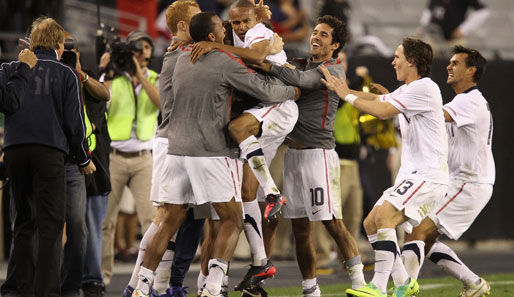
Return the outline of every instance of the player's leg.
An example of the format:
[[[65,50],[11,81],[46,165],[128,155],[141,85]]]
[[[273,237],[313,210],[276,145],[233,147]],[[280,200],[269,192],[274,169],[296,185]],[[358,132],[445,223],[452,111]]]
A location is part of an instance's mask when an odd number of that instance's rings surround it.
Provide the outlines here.
[[[151,288],[153,283],[155,272],[163,255],[168,247],[168,244],[173,235],[177,232],[180,226],[185,218],[187,206],[186,204],[165,204],[162,206],[164,209],[164,214],[157,230],[148,243],[142,266],[140,267],[139,279],[133,294],[134,297],[141,296],[149,296]]]
[[[274,203],[277,209],[273,209],[270,216],[265,215],[266,219],[275,215],[280,211],[281,203],[281,198],[280,193],[271,176],[268,166],[264,157],[264,153],[259,141],[256,137],[260,130],[260,123],[253,114],[246,112],[229,123],[228,129],[231,136],[239,145],[241,152],[241,158],[245,159],[247,162],[259,184],[263,189],[266,196],[269,197],[269,203]]]
[[[345,268],[348,269],[353,289],[359,288],[365,286],[366,284],[363,273],[363,266],[360,254],[355,240],[345,226],[342,219],[334,219],[332,220],[328,220],[322,221],[325,226],[337,245],[339,250],[345,261]]]
[[[303,296],[320,296],[321,292],[320,291],[315,272],[316,260],[316,255],[313,243],[312,242],[310,234],[311,230],[311,224],[308,218],[300,218],[292,219],[292,226],[296,249],[296,254],[297,260],[302,277]]]
[[[213,246],[212,256],[209,262],[209,268],[204,291],[202,292],[202,296],[217,296],[221,295],[221,291],[223,279],[227,274],[228,270],[228,264],[232,256],[238,241],[240,232],[243,224],[241,203],[235,201],[237,200],[233,198],[228,202],[211,203],[220,219],[220,225]]]

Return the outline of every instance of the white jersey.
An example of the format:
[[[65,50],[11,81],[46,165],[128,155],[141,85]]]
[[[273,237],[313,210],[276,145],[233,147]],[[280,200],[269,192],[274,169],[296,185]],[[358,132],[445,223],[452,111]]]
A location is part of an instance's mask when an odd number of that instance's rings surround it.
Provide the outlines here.
[[[242,48],[249,48],[255,43],[265,40],[269,40],[271,45],[274,41],[274,37],[273,39],[274,32],[261,23],[258,23],[252,28],[247,31],[245,35],[245,40],[242,42],[238,35],[233,31],[234,46]],[[283,49],[280,53],[266,56],[266,60],[272,63],[280,66],[287,63],[287,57]]]
[[[494,184],[495,178],[495,166],[491,148],[492,146],[493,121],[489,106],[486,100],[478,89],[472,88],[466,92],[459,94],[449,103],[443,107],[450,115],[454,121],[446,124],[449,141],[449,154],[448,163],[450,170],[450,178],[472,183],[479,183]]]
[[[439,87],[429,78],[421,78],[407,85],[403,85],[391,93],[381,96],[379,100],[388,102],[400,111],[399,119],[402,139],[401,166],[395,182],[411,178],[441,184],[448,184],[449,175],[447,162],[448,154],[448,145],[445,127],[441,93]]]

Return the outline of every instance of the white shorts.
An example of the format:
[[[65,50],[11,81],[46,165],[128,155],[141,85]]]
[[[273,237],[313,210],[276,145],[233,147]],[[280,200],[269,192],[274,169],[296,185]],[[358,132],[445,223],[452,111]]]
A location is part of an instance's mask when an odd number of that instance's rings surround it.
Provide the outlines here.
[[[443,198],[446,193],[448,186],[444,184],[440,184],[414,179],[405,179],[407,180],[397,181],[393,187],[391,187],[384,191],[380,199],[376,202],[375,206],[382,205],[386,200],[392,204],[399,210],[404,210],[404,214],[410,219],[402,225],[407,233],[412,233],[412,228],[420,224],[423,219],[427,216],[439,200]]]
[[[340,172],[339,159],[335,150],[317,149],[307,149],[299,150],[288,148],[284,157],[284,180],[283,182],[284,192],[287,202],[283,207],[283,217],[292,219],[308,217],[310,221],[332,220],[333,218],[342,219],[340,180],[339,178]]]
[[[150,199],[155,207],[159,206],[162,204],[155,202],[158,201],[159,189],[160,184],[164,173],[166,156],[167,156],[168,146],[168,139],[161,137],[156,137],[153,143],[152,158],[153,156],[152,179],[152,184],[151,188]]]
[[[159,189],[159,194],[156,202],[160,203],[200,205],[209,202],[228,202],[234,197],[237,202],[241,202],[242,162],[236,159],[231,159],[227,157],[193,157],[187,156],[167,155],[165,168]]]
[[[435,223],[440,233],[447,235],[451,239],[457,240],[471,225],[476,218],[489,201],[493,190],[493,186],[489,184],[471,183],[466,183],[462,181],[455,180],[451,180],[446,196],[438,202],[433,210],[429,215],[430,219]]]
[[[262,133],[259,140],[266,161],[269,166],[275,155],[279,146],[284,142],[285,138],[293,129],[298,118],[298,108],[296,104],[293,100],[288,100],[281,103],[272,105],[266,105],[260,104],[244,112],[252,114],[259,122],[262,122]]]

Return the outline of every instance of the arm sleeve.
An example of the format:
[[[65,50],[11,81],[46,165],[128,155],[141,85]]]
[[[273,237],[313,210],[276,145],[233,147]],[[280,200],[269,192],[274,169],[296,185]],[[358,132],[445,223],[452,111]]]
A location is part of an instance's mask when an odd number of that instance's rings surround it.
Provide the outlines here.
[[[447,111],[450,115],[457,125],[459,127],[466,125],[472,124],[475,120],[475,109],[473,104],[467,100],[466,100],[465,96],[457,95],[452,101],[443,106],[443,109]]]
[[[391,104],[407,117],[410,117],[422,112],[429,111],[432,105],[428,103],[429,98],[426,94],[426,86],[421,84],[416,85],[403,86],[403,88],[392,93],[384,95],[385,101]]]
[[[302,71],[297,69],[292,69],[282,66],[272,65],[271,68],[270,73],[276,76],[287,85],[293,85],[298,87],[302,89],[323,89],[325,88],[320,79],[324,77],[322,73],[318,68],[311,69],[306,71]],[[325,65],[331,74],[336,77],[339,77],[340,74],[346,77],[342,66],[337,66],[332,64],[327,63]]]
[[[294,87],[271,84],[266,82],[262,79],[252,70],[246,67],[242,61],[236,58],[231,60],[227,59],[226,67],[228,67],[224,75],[226,80],[229,85],[238,90],[265,103],[277,103],[289,100],[293,100],[295,96],[295,92]]]
[[[8,115],[14,114],[20,107],[22,99],[25,93],[26,88],[28,84],[28,80],[30,76],[30,68],[27,64],[19,62],[16,66],[16,71],[7,79],[7,83],[4,83],[5,78],[2,78],[2,82],[0,82],[0,111]],[[5,75],[4,71],[0,71],[2,74],[1,75]]]
[[[70,154],[74,156],[79,166],[83,167],[88,165],[90,161],[90,157],[88,152],[86,134],[84,109],[82,103],[82,95],[80,82],[78,74],[68,68],[66,78],[63,86],[65,89],[63,102],[64,106],[63,110],[64,116],[64,129],[70,148]]]

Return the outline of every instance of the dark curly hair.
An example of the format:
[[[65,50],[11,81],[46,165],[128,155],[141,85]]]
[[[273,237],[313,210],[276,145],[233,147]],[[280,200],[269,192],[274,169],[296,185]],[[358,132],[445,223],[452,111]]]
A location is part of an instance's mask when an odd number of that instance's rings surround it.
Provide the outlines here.
[[[467,67],[475,67],[476,70],[473,76],[473,82],[478,82],[485,71],[487,61],[481,54],[481,53],[474,49],[465,47],[460,45],[456,45],[453,49],[453,54],[458,54],[462,53],[467,55],[465,62]]]
[[[338,54],[343,48],[346,42],[347,38],[347,31],[346,24],[339,19],[333,16],[329,15],[325,15],[317,19],[316,24],[326,24],[332,28],[333,28],[332,37],[332,44],[337,42],[341,45],[333,52],[332,58],[337,58]]]
[[[408,37],[403,39],[402,45],[404,50],[404,54],[408,62],[416,65],[418,73],[421,77],[431,77],[431,70],[433,55],[432,47],[428,44],[418,39]]]

